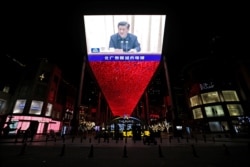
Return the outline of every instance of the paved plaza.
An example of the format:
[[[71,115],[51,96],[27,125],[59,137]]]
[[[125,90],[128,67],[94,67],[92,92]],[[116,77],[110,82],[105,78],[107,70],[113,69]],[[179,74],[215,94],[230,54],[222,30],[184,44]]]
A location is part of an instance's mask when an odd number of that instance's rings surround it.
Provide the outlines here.
[[[27,167],[54,166],[62,167],[77,166],[100,167],[98,166],[121,167],[132,167],[136,166],[153,167],[157,166],[159,167],[166,166],[173,167],[178,166],[207,167],[228,166],[226,167],[243,166],[249,163],[250,151],[249,139],[213,138],[209,138],[205,140],[201,138],[197,139],[179,138],[156,138],[157,143],[143,143],[143,140],[134,141],[130,138],[119,140],[113,140],[96,139],[92,137],[83,138],[79,137],[71,138],[70,136],[63,140],[60,138],[47,140],[42,137],[35,137],[33,142],[28,141],[23,143],[19,138],[16,142],[14,138],[0,140],[0,167],[13,167],[19,165]]]

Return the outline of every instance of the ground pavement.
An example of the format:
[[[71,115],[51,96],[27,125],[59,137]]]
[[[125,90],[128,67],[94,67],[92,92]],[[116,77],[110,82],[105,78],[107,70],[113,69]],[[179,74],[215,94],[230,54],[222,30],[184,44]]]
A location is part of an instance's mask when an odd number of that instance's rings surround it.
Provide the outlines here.
[[[250,148],[249,139],[214,138],[189,138],[156,138],[157,143],[143,143],[143,140],[134,141],[130,138],[120,140],[113,140],[96,139],[92,137],[83,138],[79,137],[69,137],[64,140],[62,138],[54,139],[47,139],[43,137],[35,137],[33,141],[22,142],[22,140],[6,139],[0,140],[0,167],[13,167],[19,165],[27,167],[54,166],[62,167],[77,166],[100,167],[98,166],[121,167],[132,167],[136,166],[153,167],[164,167],[168,166],[171,167],[187,166],[198,167],[212,167],[223,166],[232,167],[245,165],[249,163]]]

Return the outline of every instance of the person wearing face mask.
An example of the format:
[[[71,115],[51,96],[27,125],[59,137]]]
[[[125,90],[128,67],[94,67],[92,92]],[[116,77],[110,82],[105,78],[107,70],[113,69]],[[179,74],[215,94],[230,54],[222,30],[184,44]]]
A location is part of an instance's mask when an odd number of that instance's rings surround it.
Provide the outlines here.
[[[118,23],[118,32],[112,35],[111,34],[109,45],[110,50],[112,48],[113,48],[115,52],[128,52],[133,53],[140,52],[141,50],[140,44],[138,41],[138,40],[137,36],[131,33],[129,33],[130,24],[129,23],[125,21],[122,21]]]

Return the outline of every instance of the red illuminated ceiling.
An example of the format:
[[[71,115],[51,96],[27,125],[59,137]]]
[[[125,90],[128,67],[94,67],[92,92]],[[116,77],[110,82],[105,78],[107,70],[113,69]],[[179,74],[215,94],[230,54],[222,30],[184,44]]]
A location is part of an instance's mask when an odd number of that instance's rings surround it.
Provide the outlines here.
[[[155,72],[159,64],[159,61],[126,61],[128,62],[120,61],[109,61],[105,62],[101,61],[90,61],[90,66],[104,95],[111,110],[114,116],[122,116],[126,115],[130,116],[149,83]]]

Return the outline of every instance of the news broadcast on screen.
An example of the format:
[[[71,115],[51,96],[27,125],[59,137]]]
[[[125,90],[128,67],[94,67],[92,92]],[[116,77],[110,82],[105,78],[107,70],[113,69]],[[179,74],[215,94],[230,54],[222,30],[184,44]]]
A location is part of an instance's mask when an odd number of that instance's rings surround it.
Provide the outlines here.
[[[142,95],[152,78],[160,63],[162,55],[163,40],[165,28],[166,15],[83,15],[84,22],[87,57],[88,63],[91,69],[114,116],[129,117],[135,108]]]
[[[126,61],[130,60],[137,61],[157,60],[161,57],[162,51],[164,33],[165,29],[165,25],[166,15],[84,15],[84,24],[86,40],[87,50],[89,61],[99,61],[111,60]],[[134,53],[138,56],[133,56]]]

